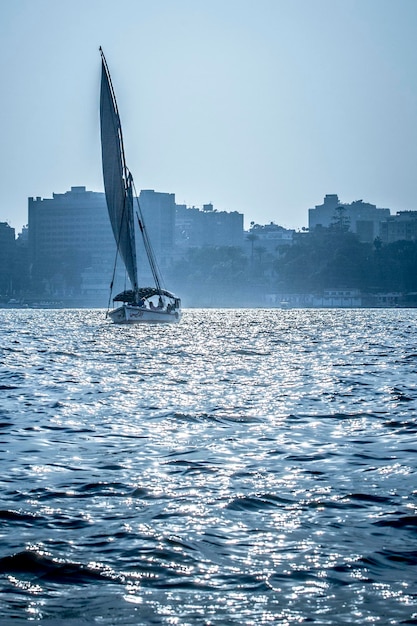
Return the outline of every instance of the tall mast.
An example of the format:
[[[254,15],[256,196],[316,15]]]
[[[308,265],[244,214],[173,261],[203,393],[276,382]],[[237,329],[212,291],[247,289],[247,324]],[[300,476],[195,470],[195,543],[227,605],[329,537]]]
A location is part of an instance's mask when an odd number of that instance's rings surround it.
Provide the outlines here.
[[[126,163],[123,135],[118,108],[117,102],[109,70],[103,50],[100,45],[99,49],[102,60],[102,62],[106,75],[110,90],[113,106],[118,119],[118,129],[121,155],[123,171],[125,181],[127,181],[128,175],[128,169]]]
[[[102,73],[100,103],[101,137],[103,176],[107,204],[110,220],[118,251],[123,259],[132,287],[136,292],[138,288],[133,206],[132,187],[132,178],[127,166],[126,161],[122,131],[117,103],[108,66],[103,52],[100,46],[100,51],[102,63]]]

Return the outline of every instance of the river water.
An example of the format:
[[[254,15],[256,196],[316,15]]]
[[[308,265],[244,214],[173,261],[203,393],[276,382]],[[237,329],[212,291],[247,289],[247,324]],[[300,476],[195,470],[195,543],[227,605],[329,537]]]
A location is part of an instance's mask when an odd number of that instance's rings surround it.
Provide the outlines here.
[[[179,326],[118,326],[108,323],[102,310],[0,310],[0,623],[91,624],[236,625],[245,624],[417,624],[417,417],[417,310],[185,310]]]

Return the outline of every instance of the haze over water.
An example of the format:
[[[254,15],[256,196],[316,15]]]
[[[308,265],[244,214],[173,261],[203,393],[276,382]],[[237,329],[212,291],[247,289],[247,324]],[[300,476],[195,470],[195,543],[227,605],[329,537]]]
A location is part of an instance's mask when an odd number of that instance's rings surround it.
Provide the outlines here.
[[[417,310],[186,310],[179,326],[116,327],[105,320],[103,310],[1,310],[0,315],[0,528],[0,611],[4,624],[32,621],[53,624],[332,624],[417,624],[416,401],[417,345]]]

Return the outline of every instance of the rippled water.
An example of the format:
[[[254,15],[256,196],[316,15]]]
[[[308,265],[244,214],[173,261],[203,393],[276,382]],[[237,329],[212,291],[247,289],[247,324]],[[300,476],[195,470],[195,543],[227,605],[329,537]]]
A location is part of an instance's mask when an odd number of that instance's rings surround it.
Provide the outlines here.
[[[179,326],[118,327],[105,321],[103,311],[70,310],[64,311],[5,310],[0,312],[0,572],[2,625],[41,621],[50,624],[302,624],[417,624],[417,507],[416,458],[417,310],[187,310]]]

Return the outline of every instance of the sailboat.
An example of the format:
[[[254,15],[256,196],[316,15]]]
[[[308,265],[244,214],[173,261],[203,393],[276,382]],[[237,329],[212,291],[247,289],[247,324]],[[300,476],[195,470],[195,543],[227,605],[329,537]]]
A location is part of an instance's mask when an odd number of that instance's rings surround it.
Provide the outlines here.
[[[123,303],[106,314],[115,323],[175,323],[181,319],[181,302],[179,298],[162,287],[162,279],[146,228],[132,175],[126,164],[122,131],[117,104],[107,63],[103,52],[100,46],[102,66],[100,109],[102,164],[106,201],[111,224],[117,247],[117,251],[124,264],[132,288],[121,292],[113,298],[113,303]],[[153,286],[139,287],[135,231],[135,216],[154,282]],[[134,198],[136,202],[136,209],[134,212]],[[114,275],[111,286],[112,290],[114,279]]]

